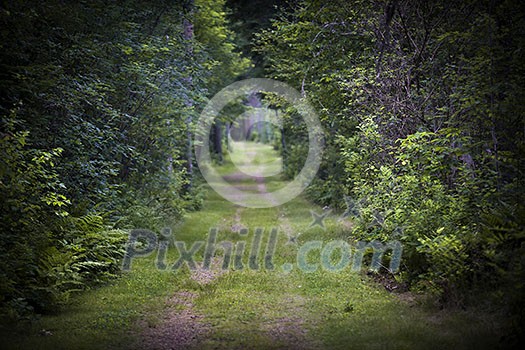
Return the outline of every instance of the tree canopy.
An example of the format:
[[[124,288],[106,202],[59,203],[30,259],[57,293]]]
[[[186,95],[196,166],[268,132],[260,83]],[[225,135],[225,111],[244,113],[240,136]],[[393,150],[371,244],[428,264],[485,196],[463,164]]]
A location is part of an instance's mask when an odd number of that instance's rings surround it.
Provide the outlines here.
[[[199,208],[201,199],[198,184],[191,186],[193,174],[187,172],[187,165],[193,161],[186,151],[193,127],[192,120],[208,97],[224,83],[230,82],[249,67],[250,62],[236,51],[234,32],[229,30],[224,1],[197,0],[184,3],[169,1],[82,2],[72,1],[16,1],[3,3],[0,12],[2,53],[0,57],[1,169],[0,196],[2,200],[1,213],[0,272],[1,303],[14,305],[21,300],[38,309],[49,308],[69,290],[75,289],[105,273],[115,273],[122,248],[108,237],[107,246],[96,252],[90,234],[105,235],[103,228],[110,226],[117,229],[144,227],[152,229],[180,219],[184,211]],[[188,37],[188,27],[196,32]]]
[[[309,200],[344,213],[353,226],[344,235],[354,240],[400,241],[404,246],[403,265],[395,278],[414,289],[435,292],[444,303],[462,304],[470,289],[486,289],[503,296],[517,320],[524,315],[523,289],[525,245],[524,169],[525,141],[525,58],[525,3],[518,1],[299,0],[287,1],[196,0],[50,1],[4,1],[0,7],[0,198],[0,300],[2,311],[17,316],[34,311],[49,311],[76,292],[117,275],[126,229],[141,227],[159,231],[169,222],[178,222],[186,211],[199,209],[203,196],[198,170],[193,168],[193,137],[195,120],[210,97],[232,82],[247,77],[265,77],[283,81],[296,88],[317,110],[325,135],[324,153],[318,174],[306,191]],[[308,131],[297,110],[270,94],[259,94],[251,102],[273,108],[284,120],[278,129],[258,129],[251,139],[272,144],[283,158],[283,176],[290,180],[301,171],[308,151]],[[214,124],[211,147],[220,164],[226,151],[233,121],[250,102],[227,107]]]

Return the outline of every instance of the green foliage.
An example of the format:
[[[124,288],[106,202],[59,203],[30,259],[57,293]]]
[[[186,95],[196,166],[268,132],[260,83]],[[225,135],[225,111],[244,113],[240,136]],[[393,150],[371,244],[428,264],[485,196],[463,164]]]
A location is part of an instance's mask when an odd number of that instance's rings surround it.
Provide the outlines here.
[[[251,64],[236,51],[233,33],[228,28],[223,1],[195,1],[195,9],[170,1],[147,2],[131,0],[116,4],[104,1],[76,2],[51,1],[5,2],[0,10],[2,52],[0,56],[1,175],[0,257],[0,309],[23,313],[32,308],[45,311],[66,300],[69,294],[116,275],[123,232],[109,232],[110,228],[129,228],[144,227],[154,230],[179,221],[185,211],[199,209],[203,194],[188,167],[193,157],[187,153],[193,129],[192,121],[210,93],[216,91],[222,83],[232,81]],[[184,34],[191,24],[195,27],[195,36]]]
[[[518,109],[524,102],[523,36],[518,35],[525,27],[522,4],[516,1],[494,2],[392,2],[379,1],[361,2],[304,0],[286,10],[266,29],[257,34],[257,51],[266,55],[266,72],[270,77],[283,80],[296,87],[317,108],[326,136],[324,155],[318,176],[309,189],[309,196],[323,205],[343,207],[342,194],[348,195],[349,213],[353,215],[353,235],[358,239],[400,240],[404,247],[402,276],[415,288],[431,289],[442,295],[444,301],[459,301],[472,287],[484,288],[488,282],[496,292],[506,294],[512,305],[517,299],[502,291],[522,288],[518,277],[523,271],[521,252],[523,243],[521,214],[524,191],[523,110]],[[282,153],[288,176],[293,176],[302,168],[300,148],[307,143],[306,134],[297,130],[298,120],[288,111],[285,116]]]
[[[40,260],[38,270],[38,284],[34,286],[35,299],[39,304],[41,310],[63,303],[67,302],[71,293],[81,291],[90,286],[99,284],[117,276],[120,269],[120,263],[125,251],[125,244],[127,240],[127,233],[119,230],[109,231],[102,225],[102,217],[94,215],[74,219],[73,227],[66,237],[59,240],[57,246],[53,246],[47,249]]]
[[[479,234],[479,222],[472,219],[476,212],[471,203],[478,201],[486,201],[481,193],[474,192],[486,179],[479,181],[474,175],[474,170],[461,160],[470,150],[457,145],[471,143],[467,137],[462,137],[457,129],[443,129],[438,133],[418,132],[398,141],[398,145],[389,149],[390,162],[380,165],[382,159],[377,152],[363,152],[363,150],[377,150],[378,132],[373,121],[369,121],[361,129],[361,139],[354,138],[343,144],[343,153],[352,188],[351,195],[359,203],[356,213],[354,234],[358,237],[385,241],[396,239],[404,243],[405,276],[412,282],[420,281],[419,287],[429,288],[450,299],[458,299],[457,289],[464,288],[470,279],[468,275],[478,266],[471,256],[475,255],[480,243],[476,238]],[[455,182],[451,182],[448,171],[453,166]],[[461,180],[461,186],[456,185]]]
[[[4,303],[19,299],[18,305],[27,310],[24,300],[30,284],[37,280],[37,267],[39,255],[49,244],[50,234],[57,228],[58,222],[69,214],[63,209],[70,201],[63,195],[64,185],[58,180],[58,175],[54,167],[56,159],[62,151],[58,148],[47,152],[34,149],[29,141],[29,131],[14,131],[15,125],[18,121],[14,112],[7,118],[2,120],[3,128],[6,132],[0,134],[0,173],[1,177],[0,182],[1,211],[0,230],[2,237],[0,241],[0,254],[2,258],[0,262],[0,302]]]
[[[194,25],[196,29],[195,33],[197,41],[204,45],[209,58],[205,64],[205,69],[209,69],[210,75],[208,86],[209,91],[213,94],[231,82],[238,76],[244,73],[252,65],[250,60],[242,56],[236,49],[236,35],[229,27],[229,23],[227,19],[225,6],[226,0],[195,0],[196,13]]]

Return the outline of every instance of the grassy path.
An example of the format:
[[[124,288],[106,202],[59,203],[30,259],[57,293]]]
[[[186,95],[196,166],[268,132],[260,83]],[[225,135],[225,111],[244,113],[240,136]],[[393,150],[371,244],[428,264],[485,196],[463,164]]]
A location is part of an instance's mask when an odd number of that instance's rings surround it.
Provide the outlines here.
[[[174,228],[173,240],[186,242],[188,249],[194,241],[205,241],[211,228],[218,229],[217,242],[230,242],[235,247],[245,246],[243,253],[236,261],[235,254],[231,256],[230,267],[241,262],[243,266],[222,271],[221,266],[225,258],[224,249],[217,249],[211,270],[189,271],[186,267],[175,271],[159,271],[155,266],[155,255],[134,259],[131,271],[112,284],[80,295],[63,313],[45,317],[28,325],[25,334],[13,334],[6,341],[6,348],[21,349],[176,349],[188,348],[213,349],[493,349],[497,343],[496,328],[492,320],[470,311],[443,311],[419,304],[410,294],[399,295],[387,292],[382,286],[374,284],[363,272],[352,272],[349,267],[337,272],[331,272],[319,267],[315,272],[303,272],[296,268],[297,251],[307,242],[315,240],[325,244],[333,240],[350,240],[349,223],[342,222],[333,214],[324,219],[324,228],[313,224],[311,211],[321,214],[323,210],[300,197],[279,207],[252,209],[236,206],[210,190],[202,211],[188,214],[180,227]],[[235,171],[230,163],[221,169],[231,183],[246,191],[269,193],[283,184],[274,176],[268,182],[249,178]],[[272,270],[263,260],[272,228],[278,231]],[[274,156],[270,148],[256,148],[263,159],[256,158],[260,164]],[[177,250],[171,245],[166,260],[171,266],[178,258]],[[318,251],[311,251],[307,260],[313,264],[320,259]],[[250,251],[259,244],[259,257],[250,261]],[[204,247],[195,254],[195,260],[201,263],[204,255]],[[254,162],[254,156],[250,158],[239,162]],[[253,269],[255,262],[260,269]]]

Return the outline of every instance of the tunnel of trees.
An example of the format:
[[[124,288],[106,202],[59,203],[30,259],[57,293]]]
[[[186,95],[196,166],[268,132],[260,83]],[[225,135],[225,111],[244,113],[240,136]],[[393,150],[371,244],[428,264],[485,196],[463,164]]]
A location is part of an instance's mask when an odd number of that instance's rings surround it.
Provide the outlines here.
[[[249,77],[265,77],[283,81],[296,88],[316,108],[325,133],[323,160],[316,178],[306,191],[309,200],[349,214],[354,225],[352,235],[357,239],[398,240],[404,244],[404,260],[398,278],[415,289],[437,292],[445,303],[461,303],[472,289],[488,289],[502,294],[517,320],[525,318],[524,290],[525,224],[524,198],[525,112],[525,3],[518,1],[390,1],[306,0],[280,1],[191,0],[179,1],[48,1],[4,1],[0,6],[0,145],[0,258],[0,301],[3,314],[14,317],[35,311],[46,313],[74,293],[118,275],[126,235],[123,230],[143,226],[157,231],[167,222],[178,222],[186,211],[198,210],[203,199],[202,182],[194,158],[192,141],[195,121],[207,100],[229,83]],[[210,136],[217,162],[222,162],[235,116],[258,104],[272,108],[283,119],[279,129],[261,122],[249,129],[253,140],[272,144],[283,156],[284,177],[291,179],[302,169],[309,137],[297,111],[268,94],[235,105],[217,121]]]

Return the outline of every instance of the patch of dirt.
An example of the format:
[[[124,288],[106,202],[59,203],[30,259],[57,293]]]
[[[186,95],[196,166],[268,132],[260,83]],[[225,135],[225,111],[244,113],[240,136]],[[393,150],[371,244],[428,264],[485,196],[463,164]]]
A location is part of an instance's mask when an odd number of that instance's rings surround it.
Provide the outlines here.
[[[266,185],[264,179],[264,177],[258,176],[256,176],[255,179],[257,183],[257,189],[259,192],[260,193],[264,193],[264,194],[268,193],[267,190]]]
[[[224,176],[223,175],[223,179],[239,190],[243,192],[250,193],[257,193],[262,194],[263,200],[275,206],[279,204],[273,194],[268,192],[265,181],[265,177],[261,176],[257,174],[253,176],[249,175],[239,172],[235,172]],[[256,184],[252,185],[242,184],[242,182],[247,180],[255,180]],[[236,199],[243,202],[245,194],[241,192]],[[237,229],[239,227],[233,227]]]
[[[204,316],[198,313],[194,309],[194,301],[197,296],[196,293],[188,291],[177,291],[166,303],[166,310],[161,320],[157,324],[149,325],[147,321],[143,320],[139,321],[139,326],[143,331],[136,349],[161,350],[173,350],[193,348],[198,348],[199,343],[210,333],[212,327],[204,322]],[[190,278],[202,285],[209,284],[225,272],[221,267],[221,262],[219,258],[214,258],[209,269],[199,268],[191,272]]]
[[[285,234],[288,238],[288,242],[290,242],[298,236],[298,235],[294,230],[289,220],[281,209],[279,213],[278,219],[279,225],[279,230]]]
[[[307,301],[301,296],[291,296],[285,301],[289,316],[273,319],[264,327],[269,338],[273,340],[275,344],[283,344],[283,348],[288,349],[300,350],[318,348],[312,341],[308,339],[308,331],[305,326],[305,320],[300,316],[304,311],[303,309]]]
[[[242,207],[238,207],[233,218],[233,223],[231,227],[231,231],[237,233],[238,233],[245,227],[241,222],[241,214],[243,210],[243,208]]]
[[[387,291],[398,294],[399,293],[403,293],[408,292],[408,286],[404,283],[396,281],[393,275],[385,272],[381,272],[377,273],[369,271],[365,274],[375,282],[382,285]]]
[[[241,172],[233,172],[233,173],[225,175],[222,176],[225,181],[232,183],[236,183],[241,182],[247,179],[250,179],[250,176],[245,174]]]
[[[272,327],[267,331],[270,338],[274,340],[277,343],[281,343],[286,345],[286,349],[311,349],[311,345],[306,340],[307,332],[303,325],[305,321],[298,317],[285,317],[280,319],[272,320]]]
[[[415,306],[418,304],[418,300],[416,296],[414,293],[407,291],[406,292],[398,293],[396,293],[397,297],[402,301],[411,307]]]
[[[167,309],[160,323],[148,326],[145,321],[141,321],[139,325],[143,329],[137,349],[160,350],[171,350],[186,349],[197,346],[200,341],[210,332],[210,326],[203,322],[203,316],[196,313],[193,309],[193,301],[197,294],[187,291],[176,292],[167,302],[166,307]]]
[[[212,282],[221,275],[228,271],[222,269],[222,259],[214,257],[212,261],[209,269],[205,269],[199,266],[199,268],[191,271],[190,278],[195,281],[202,285],[206,285]]]
[[[348,231],[350,233],[352,232],[354,228],[354,224],[349,220],[345,219],[339,219],[338,222],[344,230]]]

